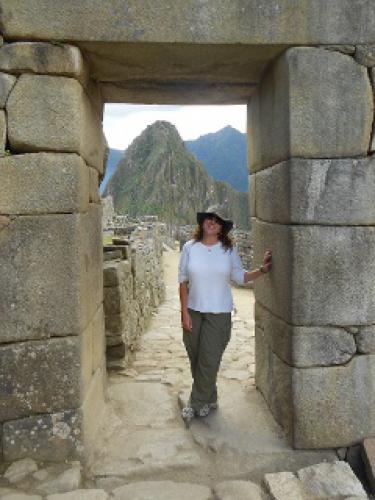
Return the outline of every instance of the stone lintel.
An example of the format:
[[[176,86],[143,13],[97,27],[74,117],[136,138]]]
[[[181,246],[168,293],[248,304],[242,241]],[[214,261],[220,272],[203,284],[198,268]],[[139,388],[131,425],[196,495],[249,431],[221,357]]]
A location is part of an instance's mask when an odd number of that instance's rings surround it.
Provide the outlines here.
[[[0,343],[18,342],[26,340],[77,335],[84,330],[93,317],[95,312],[103,300],[102,242],[101,225],[101,205],[90,204],[88,212],[80,214],[41,215],[5,217],[0,234],[0,277],[3,284],[1,288],[0,312],[2,319]]]

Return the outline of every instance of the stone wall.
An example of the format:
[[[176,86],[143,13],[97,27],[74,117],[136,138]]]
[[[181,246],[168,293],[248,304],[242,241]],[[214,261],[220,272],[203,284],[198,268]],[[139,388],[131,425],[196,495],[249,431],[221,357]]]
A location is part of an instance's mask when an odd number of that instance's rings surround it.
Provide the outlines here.
[[[105,230],[110,229],[109,225],[110,226],[112,221],[115,216],[115,214],[113,200],[112,196],[101,197],[102,208],[103,206],[102,222],[103,230]]]
[[[123,227],[123,233],[128,233],[127,237],[122,236],[115,239],[116,245],[106,246],[104,256],[104,304],[107,351],[108,357],[125,357],[125,361],[131,358],[131,354],[137,349],[140,336],[147,327],[153,311],[165,298],[165,287],[163,279],[163,268],[162,257],[164,238],[164,224],[152,221],[136,226]]]
[[[105,376],[102,258],[101,208],[98,193],[98,182],[103,170],[102,103],[96,92],[96,84],[89,79],[87,67],[78,48],[70,45],[31,42],[3,43],[0,37],[0,276],[1,283],[0,296],[1,331],[0,336],[0,432],[3,458],[9,461],[24,457],[33,457],[39,460],[63,460],[67,457],[89,455],[89,445],[99,422],[104,400]]]
[[[252,270],[254,265],[258,265],[261,263],[253,263],[253,250],[252,235],[251,231],[247,231],[236,229],[234,229],[232,235],[233,233],[233,238],[237,249],[241,259],[243,265],[246,270]]]
[[[264,395],[276,419],[289,432],[292,444],[298,448],[316,448],[349,446],[375,434],[375,229],[374,190],[375,170],[373,124],[374,120],[373,95],[374,69],[375,61],[371,47],[348,47],[330,48],[291,48],[265,70],[258,93],[250,100],[248,119],[250,175],[255,257],[257,263],[266,248],[273,249],[273,271],[255,282],[256,308],[256,383]]]
[[[115,212],[113,202],[113,197],[109,195],[102,199],[103,211],[103,217],[102,224],[104,233],[108,235],[121,236],[125,236],[129,237],[131,234],[139,239],[144,235],[149,235],[153,233],[155,225],[157,225],[157,240],[174,249],[177,235],[177,225],[159,221],[157,215],[144,215],[136,217],[132,217],[127,214],[119,214]]]
[[[266,247],[274,251],[274,270],[256,282],[257,318],[256,324],[257,382],[277,420],[289,431],[293,446],[300,448],[342,447],[356,443],[365,436],[375,435],[375,351],[374,347],[375,297],[373,274],[375,259],[375,216],[373,208],[374,162],[374,44],[375,3],[371,0],[308,0],[290,9],[290,1],[257,0],[226,2],[167,1],[156,9],[152,2],[133,0],[129,9],[123,9],[120,1],[83,0],[63,9],[49,0],[0,0],[1,21],[0,26],[0,307],[2,323],[0,342],[0,415],[3,457],[8,461],[25,456],[55,460],[80,455],[94,438],[104,400],[104,350],[101,209],[97,183],[103,174],[104,144],[102,130],[103,101],[183,103],[204,102],[249,102],[249,154],[255,262],[259,262]],[[65,42],[75,40],[89,59],[88,67],[79,48]]]

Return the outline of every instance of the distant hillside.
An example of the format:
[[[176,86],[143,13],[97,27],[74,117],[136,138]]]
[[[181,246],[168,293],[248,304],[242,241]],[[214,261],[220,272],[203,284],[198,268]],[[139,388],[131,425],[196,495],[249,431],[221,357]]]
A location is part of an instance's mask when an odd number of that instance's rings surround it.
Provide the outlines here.
[[[204,135],[193,141],[186,141],[185,143],[188,148],[204,166],[210,176],[217,180],[228,182],[234,188],[238,191],[248,192],[248,180],[246,135],[240,132],[231,126],[227,126],[217,132]]]
[[[128,213],[133,216],[144,214],[158,214],[162,220],[183,224],[194,224],[196,220],[196,212],[205,209],[210,205],[219,203],[228,206],[229,212],[238,227],[247,228],[249,224],[247,194],[237,192],[225,182],[216,182],[209,176],[200,162],[186,149],[185,145],[174,126],[168,122],[158,121],[146,128],[142,134],[136,138],[126,151],[116,170],[110,179],[104,192],[104,196],[112,194],[116,213]]]
[[[106,166],[106,170],[104,178],[100,186],[100,191],[101,195],[104,191],[107,185],[108,181],[117,167],[118,163],[122,158],[124,154],[124,151],[119,150],[115,149],[109,149],[109,153]]]

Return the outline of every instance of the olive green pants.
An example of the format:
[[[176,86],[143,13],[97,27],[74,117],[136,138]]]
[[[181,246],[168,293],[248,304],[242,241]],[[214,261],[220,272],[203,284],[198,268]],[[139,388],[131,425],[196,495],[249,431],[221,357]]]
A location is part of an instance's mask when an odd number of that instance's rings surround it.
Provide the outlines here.
[[[192,320],[192,331],[183,330],[183,340],[190,362],[193,383],[190,400],[190,404],[194,410],[199,410],[203,405],[217,402],[217,389],[216,382],[222,356],[231,336],[231,331],[232,321],[230,312],[224,313],[204,313],[188,309]]]

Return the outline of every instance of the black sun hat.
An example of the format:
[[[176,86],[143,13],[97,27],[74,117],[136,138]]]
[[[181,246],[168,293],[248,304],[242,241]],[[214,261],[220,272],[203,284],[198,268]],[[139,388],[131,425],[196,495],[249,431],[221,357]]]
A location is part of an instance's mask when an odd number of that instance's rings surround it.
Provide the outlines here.
[[[214,216],[219,220],[223,227],[226,232],[229,232],[233,227],[233,221],[225,217],[224,210],[219,206],[212,206],[208,208],[206,212],[198,212],[197,215],[197,220],[198,224],[202,224],[205,218],[212,216]]]

